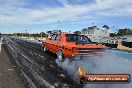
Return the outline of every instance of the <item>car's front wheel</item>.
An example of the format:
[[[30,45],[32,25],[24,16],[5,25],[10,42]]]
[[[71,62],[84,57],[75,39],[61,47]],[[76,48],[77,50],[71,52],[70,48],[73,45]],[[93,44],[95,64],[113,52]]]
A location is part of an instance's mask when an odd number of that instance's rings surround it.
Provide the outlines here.
[[[59,61],[63,61],[64,57],[64,56],[61,50],[58,50],[57,53],[57,58]]]
[[[43,52],[46,52],[47,50],[47,49],[44,45],[43,47]]]

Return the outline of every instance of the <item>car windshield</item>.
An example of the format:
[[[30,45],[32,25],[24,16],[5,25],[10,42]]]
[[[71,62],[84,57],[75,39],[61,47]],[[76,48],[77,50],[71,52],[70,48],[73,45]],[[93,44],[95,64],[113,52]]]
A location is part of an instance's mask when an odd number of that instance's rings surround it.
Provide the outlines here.
[[[92,43],[92,42],[87,36],[74,34],[67,34],[66,37],[66,41],[69,42],[76,42],[78,44],[85,44]]]

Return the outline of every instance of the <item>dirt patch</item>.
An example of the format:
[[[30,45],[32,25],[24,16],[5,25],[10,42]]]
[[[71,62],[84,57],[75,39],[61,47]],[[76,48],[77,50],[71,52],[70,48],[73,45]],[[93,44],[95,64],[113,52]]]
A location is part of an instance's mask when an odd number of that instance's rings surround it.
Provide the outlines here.
[[[3,45],[1,46],[0,61],[0,88],[28,88],[27,85],[26,86],[23,79],[23,75],[24,74],[20,73],[20,69],[18,69],[17,65],[14,63],[7,53],[8,52],[5,45]]]

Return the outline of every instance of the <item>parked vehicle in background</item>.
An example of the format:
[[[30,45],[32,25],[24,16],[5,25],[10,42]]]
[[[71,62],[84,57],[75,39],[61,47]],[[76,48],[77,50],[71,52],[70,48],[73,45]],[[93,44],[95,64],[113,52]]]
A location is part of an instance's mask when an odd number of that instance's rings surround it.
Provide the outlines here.
[[[52,51],[52,52],[57,54],[57,58],[60,60],[64,60],[62,59],[67,58],[71,59],[72,57],[79,56],[89,55],[90,53],[90,55],[93,54],[102,54],[106,51],[105,50],[106,47],[102,45],[98,45],[92,42],[87,36],[76,34],[75,34],[60,33],[56,34],[53,34],[51,38],[47,38],[46,40],[42,41],[43,51],[46,52],[47,50]]]

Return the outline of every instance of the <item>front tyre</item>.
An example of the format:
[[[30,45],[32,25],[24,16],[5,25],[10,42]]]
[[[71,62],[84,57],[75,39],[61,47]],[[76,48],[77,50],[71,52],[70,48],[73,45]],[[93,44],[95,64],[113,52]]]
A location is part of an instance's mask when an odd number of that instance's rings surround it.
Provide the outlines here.
[[[63,61],[64,60],[64,56],[61,50],[58,50],[57,53],[57,58],[59,61]]]
[[[47,50],[45,46],[43,46],[43,52],[46,52]]]

